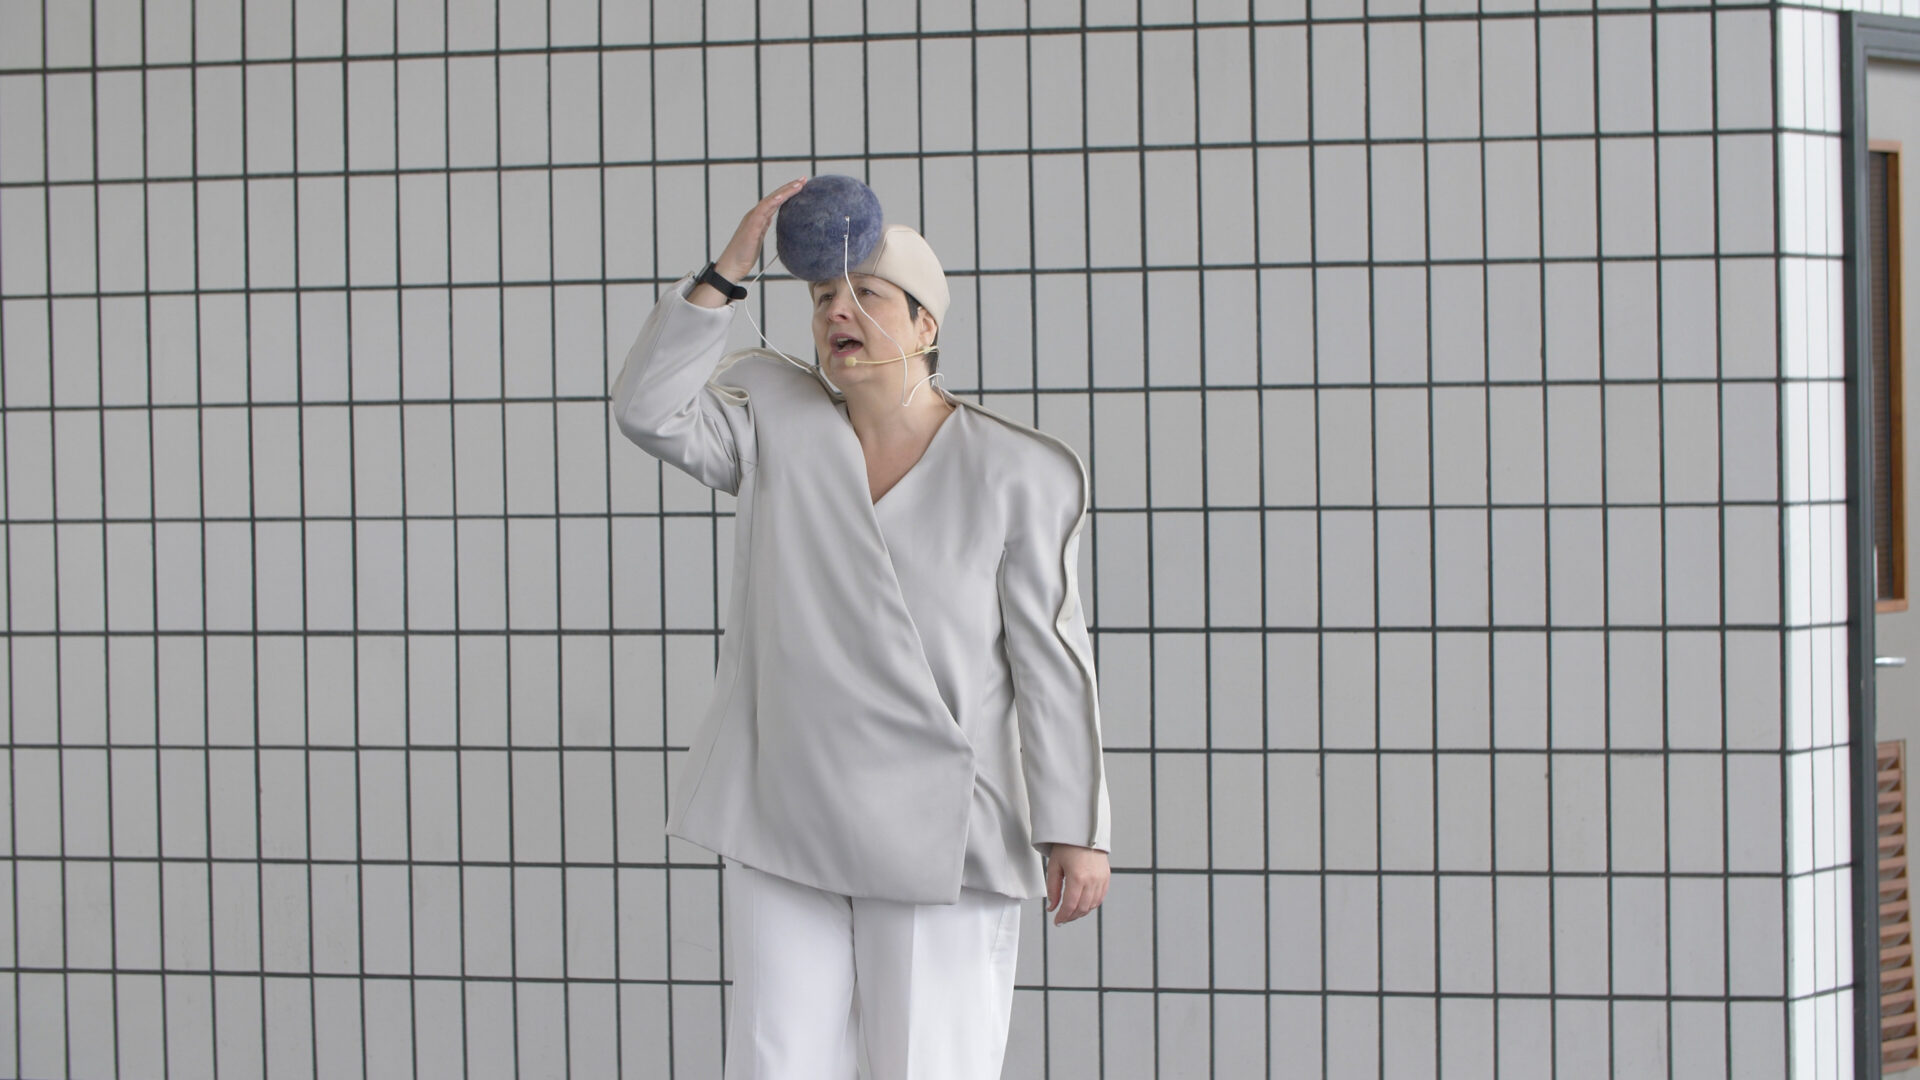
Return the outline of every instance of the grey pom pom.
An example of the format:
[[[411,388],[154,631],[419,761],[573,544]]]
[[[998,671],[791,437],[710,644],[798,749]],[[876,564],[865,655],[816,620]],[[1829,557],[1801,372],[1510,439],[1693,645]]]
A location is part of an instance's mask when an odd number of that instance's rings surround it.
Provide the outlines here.
[[[872,251],[883,232],[883,214],[877,195],[863,182],[851,176],[828,174],[812,178],[780,207],[776,224],[776,241],[779,260],[794,276],[813,282],[840,276],[844,269],[860,264]]]

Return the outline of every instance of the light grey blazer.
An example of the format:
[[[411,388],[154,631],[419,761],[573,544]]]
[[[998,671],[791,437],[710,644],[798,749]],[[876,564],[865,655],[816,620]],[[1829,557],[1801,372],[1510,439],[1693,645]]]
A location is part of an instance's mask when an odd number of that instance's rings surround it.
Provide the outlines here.
[[[612,390],[615,423],[630,441],[709,486],[737,496],[732,592],[710,706],[673,780],[665,832],[769,872],[841,894],[924,903],[955,903],[963,884],[1027,898],[1046,895],[1041,855],[1056,841],[1109,850],[1110,826],[1093,658],[1076,580],[1078,544],[1089,506],[1085,465],[1068,443],[961,398],[933,442],[959,424],[936,463],[931,450],[880,504],[906,526],[930,514],[957,515],[971,552],[928,602],[954,603],[958,632],[941,625],[932,655],[912,615],[870,495],[862,448],[829,381],[761,349],[722,355],[733,310],[692,305],[690,276],[666,291],[644,325]],[[944,564],[917,563],[916,582]]]

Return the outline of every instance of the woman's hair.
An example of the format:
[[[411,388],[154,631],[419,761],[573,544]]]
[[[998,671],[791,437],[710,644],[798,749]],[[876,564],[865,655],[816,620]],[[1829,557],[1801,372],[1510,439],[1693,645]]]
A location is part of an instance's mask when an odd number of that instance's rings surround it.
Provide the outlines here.
[[[917,298],[911,293],[903,289],[910,321],[916,321],[922,306]],[[937,371],[939,356],[938,351],[926,353],[925,359],[930,373]],[[936,327],[936,332],[933,344],[937,346],[940,328]]]

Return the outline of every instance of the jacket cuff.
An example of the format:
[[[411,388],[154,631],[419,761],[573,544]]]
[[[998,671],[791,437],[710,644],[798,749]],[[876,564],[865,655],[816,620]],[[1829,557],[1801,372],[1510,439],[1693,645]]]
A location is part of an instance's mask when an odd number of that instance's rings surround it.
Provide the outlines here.
[[[1110,855],[1110,845],[1095,838],[1091,840],[1058,838],[1041,839],[1035,838],[1031,844],[1044,855],[1050,856],[1053,845],[1057,843],[1072,846],[1083,847],[1101,851]]]

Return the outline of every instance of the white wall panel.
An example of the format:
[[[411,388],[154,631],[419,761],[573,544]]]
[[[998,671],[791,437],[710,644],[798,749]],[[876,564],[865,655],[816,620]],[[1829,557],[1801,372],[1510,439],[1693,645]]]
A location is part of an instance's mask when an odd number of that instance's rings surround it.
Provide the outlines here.
[[[659,832],[668,789],[712,680],[734,507],[615,437],[600,400],[657,289],[717,250],[756,194],[798,174],[855,172],[941,252],[955,291],[940,365],[953,387],[1073,441],[1094,476],[1082,578],[1099,652],[1117,873],[1097,917],[1057,929],[1027,909],[1007,1075],[1271,1076],[1843,1077],[1851,1068],[1838,20],[1819,6],[1348,2],[667,3],[158,0],[0,6],[0,591],[9,645],[0,905],[0,1072],[34,1075],[224,1074],[718,1076],[731,999],[718,861]],[[776,272],[752,301],[776,345],[801,343],[802,295]]]

